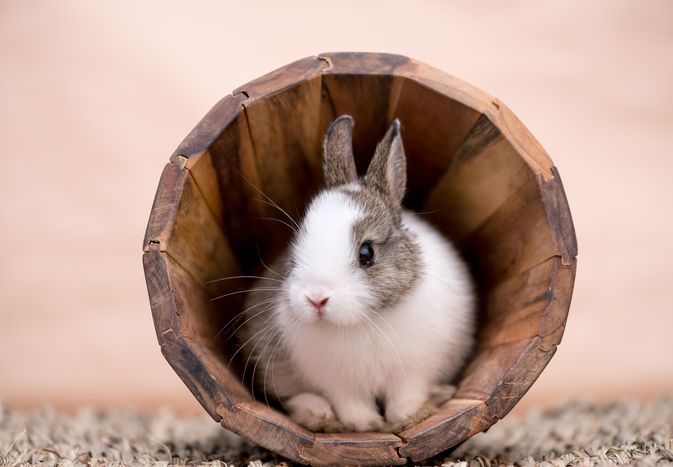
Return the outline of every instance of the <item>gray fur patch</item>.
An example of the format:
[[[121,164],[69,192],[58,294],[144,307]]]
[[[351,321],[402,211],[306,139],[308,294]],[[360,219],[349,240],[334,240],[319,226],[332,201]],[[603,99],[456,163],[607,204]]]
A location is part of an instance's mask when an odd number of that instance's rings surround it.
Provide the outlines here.
[[[353,264],[354,268],[360,268],[358,253],[360,245],[366,241],[370,241],[374,249],[374,263],[364,269],[381,310],[391,306],[400,301],[416,284],[420,277],[422,268],[420,250],[415,238],[401,223],[401,205],[406,187],[406,160],[400,130],[399,120],[395,119],[377,147],[366,174],[359,183],[359,190],[354,190],[345,185],[336,188],[350,197],[355,203],[361,207],[365,214],[354,226]]]
[[[332,187],[356,181],[358,177],[354,160],[352,141],[352,136],[354,121],[349,115],[342,115],[331,124],[324,139],[323,146],[323,169],[325,181],[327,187]]]
[[[420,250],[415,238],[401,222],[401,207],[385,202],[378,190],[365,185],[359,192],[346,192],[363,210],[366,214],[354,225],[353,268],[360,268],[358,253],[360,245],[366,241],[371,241],[374,251],[374,261],[372,265],[363,269],[370,281],[371,289],[378,300],[380,311],[397,303],[416,285],[420,277],[422,268]]]
[[[401,204],[403,198],[406,190],[406,159],[402,140],[400,132],[400,125],[399,120],[395,119],[383,138],[378,144],[364,179],[366,184],[378,188],[384,195],[388,197],[393,204],[397,205]]]

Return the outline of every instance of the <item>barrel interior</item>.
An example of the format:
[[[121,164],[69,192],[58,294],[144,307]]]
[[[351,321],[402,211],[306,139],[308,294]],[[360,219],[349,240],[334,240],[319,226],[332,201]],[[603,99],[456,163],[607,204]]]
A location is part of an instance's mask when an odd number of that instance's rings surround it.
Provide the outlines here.
[[[551,236],[535,175],[488,118],[470,108],[420,84],[399,77],[371,76],[318,77],[281,92],[252,102],[227,128],[215,144],[189,165],[189,203],[183,203],[184,215],[204,219],[192,209],[198,203],[210,211],[196,238],[187,238],[181,243],[193,245],[174,258],[205,285],[202,305],[189,308],[212,310],[198,337],[210,349],[231,351],[227,344],[238,321],[221,330],[242,308],[244,294],[235,293],[252,285],[250,280],[207,282],[235,275],[257,275],[287,246],[292,233],[284,214],[271,205],[271,200],[295,219],[301,217],[308,201],[322,187],[321,142],[330,121],[347,112],[355,118],[354,149],[360,172],[364,171],[377,143],[394,117],[401,119],[408,162],[408,194],[404,204],[425,216],[456,244],[470,264],[480,291],[480,329],[475,357],[495,346],[521,345],[520,340],[535,337],[521,330],[511,307],[519,307],[512,279],[550,258],[544,247],[528,252],[531,245],[544,244]],[[503,305],[502,296],[506,288],[513,298]],[[516,327],[518,335],[507,338],[510,326]],[[497,332],[488,323],[497,321]],[[205,299],[231,294],[211,301]]]
[[[237,318],[243,310],[244,291],[253,284],[248,278],[219,280],[231,276],[259,275],[287,245],[292,233],[285,216],[273,204],[298,219],[309,201],[322,187],[321,146],[328,125],[339,115],[350,114],[355,119],[354,148],[358,170],[363,173],[378,141],[394,118],[400,118],[408,166],[407,207],[420,213],[454,242],[469,264],[479,291],[479,322],[476,349],[457,381],[458,393],[427,420],[391,439],[370,433],[370,441],[412,459],[421,459],[444,449],[489,426],[512,408],[549,361],[562,335],[574,278],[574,262],[560,255],[558,227],[566,221],[552,218],[567,209],[559,180],[542,175],[535,162],[499,118],[497,111],[488,113],[425,79],[416,79],[404,73],[324,72],[324,67],[313,68],[301,69],[301,79],[285,78],[283,69],[237,90],[227,102],[233,116],[208,146],[185,157],[178,154],[163,172],[153,214],[164,199],[175,210],[169,231],[161,241],[146,241],[146,251],[156,248],[162,252],[160,268],[170,281],[171,303],[176,315],[178,332],[196,355],[214,389],[200,387],[202,377],[189,373],[196,370],[170,362],[209,412],[218,420],[223,409],[208,398],[223,398],[234,406],[306,439],[319,439],[303,430],[278,411],[253,400],[240,371],[245,364],[237,357],[233,334],[242,320]],[[154,314],[159,335],[162,317]],[[319,438],[327,446],[340,440]]]

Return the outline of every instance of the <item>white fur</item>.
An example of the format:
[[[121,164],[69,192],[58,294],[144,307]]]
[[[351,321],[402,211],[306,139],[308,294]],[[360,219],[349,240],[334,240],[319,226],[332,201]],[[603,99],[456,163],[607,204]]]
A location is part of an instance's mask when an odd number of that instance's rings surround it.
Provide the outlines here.
[[[353,272],[352,262],[354,245],[352,235],[353,224],[363,215],[362,210],[344,193],[337,191],[325,191],[311,203],[299,233],[292,247],[292,256],[296,263],[293,273],[288,279],[286,298],[290,315],[301,323],[314,323],[330,329],[335,325],[346,326],[358,323],[363,312],[363,306],[372,306],[372,297],[360,271]],[[322,298],[328,297],[329,301],[324,308],[324,315],[320,317],[308,300],[308,297]]]
[[[367,313],[367,308],[375,302],[362,270],[353,268],[354,241],[353,225],[363,213],[346,195],[337,191],[325,191],[311,205],[291,252],[296,265],[287,281],[278,312],[278,319],[290,359],[304,390],[324,396],[331,404],[339,420],[359,431],[367,431],[381,426],[383,419],[377,410],[376,399],[383,400],[386,420],[395,423],[412,416],[423,404],[434,386],[453,377],[464,363],[473,341],[474,313],[474,298],[467,268],[451,245],[430,225],[411,212],[403,211],[403,224],[414,235],[421,250],[419,262],[422,266],[421,278],[402,300],[382,313]],[[305,297],[310,294],[330,297],[320,317]],[[316,398],[305,397],[293,400],[293,412],[302,412],[302,400],[307,401],[305,411],[316,411]],[[320,416],[329,416],[324,407],[320,407]]]
[[[322,397],[312,393],[303,392],[296,395],[287,400],[284,404],[286,408],[290,413],[293,419],[305,427],[316,431],[320,429],[325,423],[335,419],[335,416],[329,402]]]

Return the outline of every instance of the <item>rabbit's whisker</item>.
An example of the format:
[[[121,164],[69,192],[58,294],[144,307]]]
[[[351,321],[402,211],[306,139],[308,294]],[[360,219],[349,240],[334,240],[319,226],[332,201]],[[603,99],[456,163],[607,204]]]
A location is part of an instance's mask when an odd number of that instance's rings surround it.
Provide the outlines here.
[[[244,180],[254,189],[264,197],[271,205],[279,210],[286,215],[291,222],[295,225],[298,230],[299,226],[295,220],[284,210],[267,195],[259,188],[242,174],[236,167],[235,169],[239,176]]]
[[[283,281],[278,279],[270,278],[262,276],[248,275],[241,275],[235,276],[224,277],[207,281],[206,280],[205,284],[210,284],[218,282],[227,280],[242,279],[251,279],[268,280],[282,283]]]
[[[298,233],[297,229],[291,225],[281,219],[270,217],[256,217],[256,219],[266,220],[278,222],[286,226],[292,230],[295,234]]]
[[[265,263],[261,256],[261,253],[259,249],[259,245],[257,245],[257,255],[260,262],[266,270],[283,280],[287,278],[283,276],[272,269]]]
[[[261,287],[259,288],[255,288],[243,290],[236,291],[221,295],[210,299],[210,301],[213,301],[230,296],[238,294],[245,293],[261,291],[273,291],[282,290],[278,287]]]
[[[265,331],[260,338],[256,340],[247,358],[242,375],[242,382],[245,383],[245,377],[247,369],[250,359],[254,356],[257,362],[259,362],[259,357],[261,356],[255,354],[255,350],[260,343],[265,340],[266,336],[271,332],[276,330],[279,324],[273,320],[273,315],[266,319],[265,324],[272,320],[272,322],[264,327]],[[255,389],[254,378],[254,369],[253,372],[251,382],[251,392],[252,396],[256,401],[254,387]],[[256,363],[254,367],[256,368]]]
[[[227,322],[220,330],[215,337],[216,338],[230,325],[245,315],[245,313],[259,306],[263,305],[267,305],[273,302],[275,298],[271,298],[256,303],[253,305],[240,312],[236,313],[234,317]],[[257,313],[243,323],[243,325],[250,319],[255,317],[269,310],[268,307]],[[238,328],[232,332],[232,336],[233,334],[240,328]]]
[[[228,364],[228,369],[230,366],[234,359],[243,348],[258,336],[267,330],[267,326],[264,326],[263,328],[252,336],[238,348],[230,358]],[[273,315],[268,318],[267,318],[263,324],[267,324],[266,323],[273,318]]]
[[[299,226],[299,225],[294,218],[291,217],[287,212],[282,209],[275,203],[264,200],[253,198],[255,201],[271,206],[280,210],[292,223],[298,230]]]
[[[254,390],[255,386],[255,376],[257,368],[265,353],[269,346],[281,331],[281,327],[277,322],[273,332],[266,340],[267,341],[262,350],[260,354],[256,356],[256,361],[252,371],[252,393],[253,399],[256,399]],[[264,387],[263,392],[267,406],[269,406],[268,399]],[[252,351],[254,353],[254,347]]]
[[[231,324],[242,318],[245,314],[247,312],[257,307],[271,302],[274,299],[270,298],[269,299],[263,300],[254,304],[254,305],[250,306],[244,310],[237,313],[218,331],[215,335],[215,339],[217,339],[227,327]]]

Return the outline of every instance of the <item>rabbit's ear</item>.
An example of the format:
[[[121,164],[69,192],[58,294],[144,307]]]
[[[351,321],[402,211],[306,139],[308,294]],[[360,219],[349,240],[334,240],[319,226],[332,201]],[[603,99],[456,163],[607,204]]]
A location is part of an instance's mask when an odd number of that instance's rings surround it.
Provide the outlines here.
[[[400,123],[398,119],[395,119],[386,133],[383,139],[377,145],[375,153],[371,161],[364,179],[365,183],[376,187],[386,195],[395,206],[400,206],[406,190],[406,159],[400,131]]]
[[[357,180],[357,173],[353,154],[352,137],[354,122],[352,117],[348,115],[342,115],[335,120],[330,126],[325,137],[323,145],[323,166],[325,182],[328,187],[336,186],[353,182]]]

